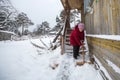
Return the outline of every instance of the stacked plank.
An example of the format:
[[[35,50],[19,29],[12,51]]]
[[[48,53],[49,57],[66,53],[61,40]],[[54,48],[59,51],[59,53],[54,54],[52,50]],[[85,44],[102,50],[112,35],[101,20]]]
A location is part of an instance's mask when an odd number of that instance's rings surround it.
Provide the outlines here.
[[[100,61],[106,69],[110,75],[113,80],[120,80],[120,74],[116,72],[113,68],[114,67],[110,67],[112,66],[108,64],[107,60],[111,61],[111,62],[117,66],[119,69],[120,67],[120,41],[111,40],[99,38],[92,37],[88,36],[90,37],[87,37],[89,47],[90,53],[93,53]]]

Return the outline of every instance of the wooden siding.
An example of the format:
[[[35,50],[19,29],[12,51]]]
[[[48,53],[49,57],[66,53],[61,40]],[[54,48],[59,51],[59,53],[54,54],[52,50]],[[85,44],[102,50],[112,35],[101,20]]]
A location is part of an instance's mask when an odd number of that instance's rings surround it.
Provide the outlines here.
[[[120,35],[120,0],[98,0],[96,3],[96,0],[94,0],[94,1],[91,7],[93,7],[94,11],[93,14],[86,14],[85,17],[85,21],[86,29],[88,34],[100,34],[115,35]]]
[[[15,35],[11,33],[1,32],[0,33],[0,41],[5,40],[11,40],[12,35]],[[0,31],[1,31],[1,30],[0,29]]]
[[[85,15],[85,26],[87,34],[93,34],[97,35],[95,34],[104,35],[120,35],[120,0],[97,0],[99,1],[94,0],[94,1],[91,7],[95,10],[94,11],[93,14],[89,14],[89,13]],[[120,68],[120,41],[111,40],[98,38],[91,37],[87,37],[90,53],[95,55],[100,61],[106,69],[110,75],[113,80],[120,80],[120,74],[116,72],[113,68],[109,66],[106,60],[108,60],[112,62],[118,67]]]
[[[120,80],[120,74],[116,72],[115,71],[112,67],[109,66],[106,60],[108,60],[115,64],[116,66],[120,68],[120,41],[110,40],[100,38],[88,37],[87,38],[89,47],[90,53],[94,54],[100,61],[106,69],[110,75],[113,80]]]

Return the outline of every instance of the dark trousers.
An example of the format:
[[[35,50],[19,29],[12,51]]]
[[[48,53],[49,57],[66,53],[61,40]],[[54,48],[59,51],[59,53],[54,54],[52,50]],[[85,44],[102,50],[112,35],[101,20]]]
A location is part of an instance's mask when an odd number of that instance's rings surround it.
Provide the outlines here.
[[[73,46],[73,56],[76,60],[77,58],[78,55],[79,57],[79,50],[80,46]]]

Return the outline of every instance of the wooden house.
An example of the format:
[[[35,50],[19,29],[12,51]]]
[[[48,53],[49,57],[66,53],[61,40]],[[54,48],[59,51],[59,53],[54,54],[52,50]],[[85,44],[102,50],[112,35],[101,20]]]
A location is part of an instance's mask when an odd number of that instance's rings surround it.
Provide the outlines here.
[[[115,69],[114,70],[112,66],[110,66],[108,61],[112,62],[115,65],[119,68],[120,68],[120,0],[61,0],[61,2],[66,12],[65,21],[64,28],[63,26],[62,43],[62,54],[66,52],[66,44],[70,43],[69,42],[70,27],[69,17],[70,11],[70,10],[74,9],[78,9],[78,10],[81,14],[81,22],[85,23],[86,34],[90,34],[86,36],[87,38],[88,43],[90,52],[90,54],[94,54],[95,57],[100,61],[107,71],[112,79],[115,80],[120,80],[120,73],[116,72]],[[114,34],[114,37],[117,37],[117,39],[111,38],[107,38],[107,35],[108,36],[112,37]],[[103,36],[104,34],[106,37],[100,37],[98,36]],[[96,35],[97,37],[94,36]]]

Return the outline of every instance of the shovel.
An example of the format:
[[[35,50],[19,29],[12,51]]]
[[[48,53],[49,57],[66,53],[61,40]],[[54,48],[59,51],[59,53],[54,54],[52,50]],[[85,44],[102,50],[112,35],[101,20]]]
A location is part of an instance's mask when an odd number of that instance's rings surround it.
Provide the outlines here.
[[[80,62],[76,62],[76,65],[80,65],[80,66],[84,64],[85,62],[85,55],[84,48],[85,50],[84,45],[82,45],[82,60],[84,61]]]

